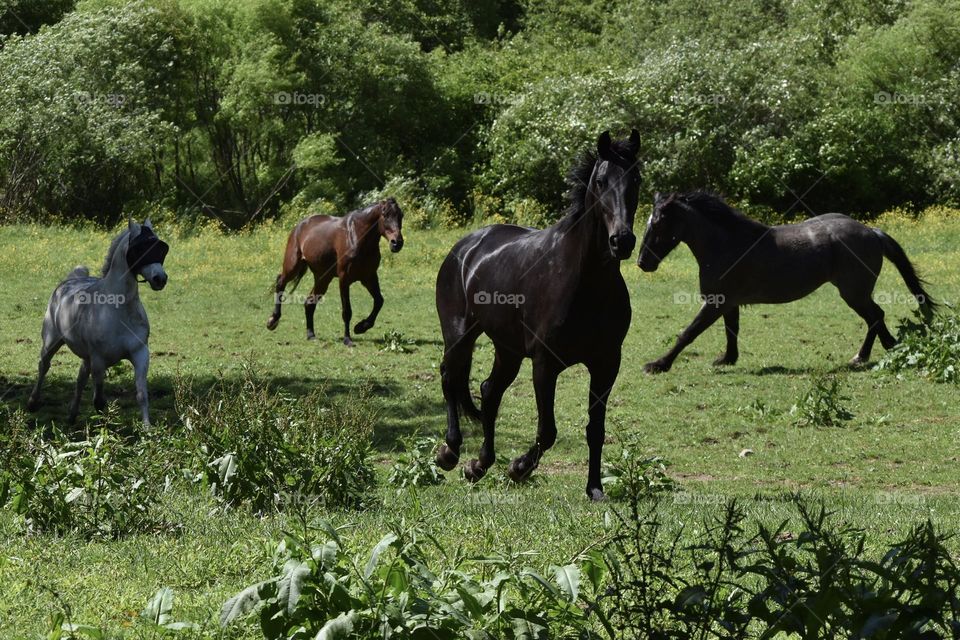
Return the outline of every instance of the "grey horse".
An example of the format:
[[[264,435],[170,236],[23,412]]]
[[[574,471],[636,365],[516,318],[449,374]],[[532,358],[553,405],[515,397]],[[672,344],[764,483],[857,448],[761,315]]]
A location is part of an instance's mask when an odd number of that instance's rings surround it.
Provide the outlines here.
[[[94,406],[100,412],[106,407],[103,389],[106,370],[123,359],[130,360],[135,370],[136,395],[144,423],[149,425],[147,378],[149,363],[149,321],[139,297],[138,275],[154,290],[162,290],[168,281],[163,263],[169,247],[154,234],[151,222],[147,220],[141,225],[130,219],[126,229],[113,239],[103,266],[101,278],[93,277],[85,266],[76,267],[53,291],[44,318],[37,381],[27,405],[30,411],[39,408],[41,388],[52,358],[64,344],[82,360],[68,417],[70,424],[76,421],[82,393],[91,372],[94,379]]]

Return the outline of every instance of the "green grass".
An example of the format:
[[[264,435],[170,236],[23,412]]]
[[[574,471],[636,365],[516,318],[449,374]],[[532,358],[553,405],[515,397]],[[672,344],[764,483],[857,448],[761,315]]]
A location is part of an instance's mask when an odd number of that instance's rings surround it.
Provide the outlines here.
[[[642,374],[642,364],[660,355],[696,312],[693,304],[675,304],[675,293],[696,294],[696,267],[683,246],[653,274],[643,274],[629,261],[622,268],[631,292],[634,315],[608,417],[608,461],[628,434],[637,436],[647,454],[665,456],[684,493],[664,505],[666,523],[692,531],[729,496],[740,496],[754,517],[774,523],[794,513],[780,496],[797,490],[825,500],[841,520],[865,528],[876,547],[899,538],[917,520],[928,517],[950,532],[960,517],[960,474],[956,474],[960,412],[956,387],[929,382],[909,373],[898,377],[844,367],[863,339],[863,324],[829,286],[792,305],[747,308],[742,312],[740,363],[720,371],[709,364],[723,347],[723,327],[713,327],[679,358],[671,372],[655,377]],[[400,440],[413,434],[440,438],[446,422],[437,372],[442,352],[432,287],[439,262],[463,231],[408,231],[401,254],[385,254],[381,272],[386,304],[377,326],[349,350],[341,345],[338,295],[328,296],[317,309],[318,341],[306,342],[302,307],[289,305],[276,332],[264,329],[286,230],[270,226],[244,235],[174,234],[160,226],[158,234],[170,242],[167,289],[141,292],[151,320],[151,391],[153,420],[177,427],[172,388],[178,376],[204,383],[240,376],[241,367],[250,362],[294,394],[322,386],[331,393],[353,395],[370,386],[379,416],[375,439],[381,471],[383,506],[365,512],[301,513],[307,524],[320,518],[351,527],[346,536],[366,545],[379,539],[389,521],[424,520],[443,542],[477,556],[531,551],[530,564],[539,567],[571,559],[604,534],[604,516],[611,504],[590,505],[585,498],[587,376],[580,366],[560,377],[557,400],[559,438],[532,482],[516,488],[503,478],[504,462],[529,448],[537,424],[528,362],[505,398],[498,427],[499,465],[473,490],[456,471],[441,485],[420,490],[416,500],[385,485]],[[305,526],[297,513],[258,518],[241,510],[223,515],[201,490],[177,484],[161,505],[166,520],[182,525],[172,532],[103,543],[25,534],[9,511],[0,512],[0,628],[4,637],[39,637],[50,613],[69,606],[74,622],[102,624],[120,634],[157,588],[170,585],[176,592],[175,617],[213,626],[220,603],[242,587],[267,576],[274,543],[283,530]],[[100,265],[111,234],[99,231],[29,226],[0,227],[0,342],[0,393],[6,404],[22,408],[34,379],[41,321],[51,289],[75,264]],[[932,217],[917,223],[891,216],[879,223],[905,247],[939,299],[960,299],[960,218]],[[789,411],[820,374],[836,372],[855,418],[837,428],[797,427]],[[41,428],[64,420],[79,361],[65,349],[55,359],[47,381],[44,407],[32,416]],[[904,286],[892,265],[886,263],[877,290],[891,328],[911,311]],[[137,417],[130,365],[113,369],[106,388],[130,422]],[[474,365],[474,390],[493,361],[490,343],[481,339]],[[394,330],[413,342],[408,353],[381,351],[380,337]],[[370,310],[369,296],[358,286],[352,295],[356,322]],[[478,426],[467,427],[464,459],[474,454],[481,440]],[[256,638],[252,625],[227,634]],[[748,407],[759,401],[768,409],[763,415]],[[82,411],[93,412],[88,388]]]

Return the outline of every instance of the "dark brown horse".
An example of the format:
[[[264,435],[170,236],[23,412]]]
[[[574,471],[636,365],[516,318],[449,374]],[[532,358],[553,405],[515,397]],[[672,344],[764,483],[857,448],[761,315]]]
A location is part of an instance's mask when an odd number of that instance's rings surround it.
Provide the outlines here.
[[[314,339],[314,313],[317,305],[334,277],[338,277],[344,327],[343,344],[353,346],[350,331],[352,312],[349,294],[350,284],[360,282],[372,296],[374,304],[371,314],[354,327],[354,333],[361,334],[373,327],[384,301],[380,288],[377,272],[381,258],[379,244],[381,236],[388,240],[392,252],[399,252],[403,246],[402,225],[403,213],[395,200],[390,198],[341,217],[318,215],[311,216],[298,223],[289,235],[281,271],[276,280],[275,307],[267,322],[267,329],[274,330],[279,323],[285,287],[292,282],[294,289],[309,268],[314,277],[314,285],[305,301],[307,339]]]
[[[507,474],[516,482],[527,478],[556,439],[554,400],[557,377],[568,367],[582,362],[590,372],[589,419],[586,429],[589,452],[588,495],[593,499],[603,498],[599,464],[605,435],[606,403],[620,367],[622,342],[630,325],[631,309],[627,288],[620,273],[620,261],[630,256],[636,241],[632,228],[637,205],[640,178],[635,159],[640,136],[635,130],[628,141],[613,142],[606,131],[599,138],[596,157],[589,153],[572,173],[569,212],[556,224],[543,230],[496,224],[477,231],[458,241],[442,264],[437,278],[436,301],[445,347],[441,369],[442,387],[447,406],[446,442],[437,453],[437,465],[451,471],[459,460],[462,439],[458,409],[482,422],[484,436],[478,458],[465,463],[464,474],[470,481],[478,481],[495,461],[494,442],[495,419],[505,390],[513,382],[525,357],[531,358],[538,415],[537,438],[528,452],[512,461]],[[481,333],[488,335],[496,347],[492,373],[481,386],[481,410],[475,408],[468,388],[473,346]]]
[[[828,282],[836,286],[843,301],[862,318],[867,326],[866,338],[850,364],[855,366],[867,363],[876,337],[887,350],[896,343],[885,325],[883,310],[871,297],[885,257],[892,261],[928,319],[936,307],[901,246],[892,238],[878,229],[868,227],[845,215],[834,213],[817,216],[801,223],[770,227],[749,218],[726,204],[721,198],[706,192],[692,192],[664,197],[657,193],[637,262],[645,272],[655,271],[662,260],[681,242],[688,244],[698,264],[702,307],[690,325],[680,334],[674,347],[662,357],[645,365],[645,372],[656,373],[668,371],[681,351],[721,316],[725,320],[727,351],[714,362],[718,365],[733,365],[738,358],[739,307],[746,304],[785,303],[802,298]]]

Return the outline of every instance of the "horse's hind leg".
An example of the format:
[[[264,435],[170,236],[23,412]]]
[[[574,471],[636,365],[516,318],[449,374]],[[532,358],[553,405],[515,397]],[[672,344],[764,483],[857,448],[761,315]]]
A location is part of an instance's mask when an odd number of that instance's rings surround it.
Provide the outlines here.
[[[447,409],[447,429],[444,443],[437,452],[436,463],[442,470],[449,471],[455,467],[459,460],[462,435],[460,427],[459,404],[462,394],[469,386],[469,378],[473,347],[476,339],[476,333],[458,334],[444,339],[446,349],[440,369],[442,389]]]
[[[533,359],[533,377],[538,415],[538,427],[536,441],[527,453],[516,458],[510,464],[507,471],[509,477],[516,482],[524,481],[538,466],[542,456],[555,442],[557,434],[554,407],[556,384],[559,374],[564,367],[551,356],[542,353]]]
[[[271,331],[277,327],[281,318],[284,290],[289,283],[298,279],[304,274],[307,268],[307,263],[299,258],[299,252],[297,251],[291,256],[288,249],[288,253],[285,257],[281,273],[277,275],[275,286],[275,300],[274,311],[268,319],[266,326]]]
[[[306,327],[306,336],[309,341],[315,339],[314,320],[315,311],[318,303],[326,293],[333,274],[329,272],[318,277],[315,272],[314,277],[314,285],[304,304]]]
[[[374,306],[369,316],[357,324],[354,328],[354,333],[359,334],[363,334],[374,326],[376,319],[384,304],[384,299],[382,295],[377,274],[375,274],[371,277],[360,281],[373,298]]]
[[[870,294],[846,295],[841,289],[841,295],[846,303],[867,323],[867,332],[863,343],[858,352],[850,361],[851,366],[859,366],[865,364],[869,361],[875,339],[879,337],[884,348],[889,349],[895,345],[896,341],[887,328],[884,321],[884,311],[870,296]]]
[[[68,418],[68,424],[75,424],[78,414],[83,392],[87,383],[90,371],[90,366],[88,360],[83,360],[80,367],[76,383],[74,396],[69,407]]]
[[[38,409],[40,405],[41,395],[41,389],[53,357],[56,353],[64,344],[62,337],[45,320],[43,330],[43,343],[40,354],[38,365],[38,378],[34,388],[32,391],[27,403],[27,410],[34,411]]]
[[[732,365],[736,363],[738,359],[739,306],[735,306],[723,313],[726,337],[726,352],[714,361],[714,365]]]
[[[480,480],[495,461],[495,421],[505,391],[516,378],[522,362],[522,358],[508,351],[497,349],[491,374],[481,385],[481,419],[483,430],[483,440],[478,458],[468,461],[464,467],[464,474],[467,479],[473,482]]]

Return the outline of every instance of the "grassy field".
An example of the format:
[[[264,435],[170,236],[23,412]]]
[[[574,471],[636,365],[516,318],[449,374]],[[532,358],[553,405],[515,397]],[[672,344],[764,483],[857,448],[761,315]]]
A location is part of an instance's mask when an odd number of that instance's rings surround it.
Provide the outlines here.
[[[636,435],[644,454],[665,456],[671,474],[691,496],[663,504],[665,522],[694,531],[729,495],[743,498],[747,511],[761,521],[779,521],[790,513],[781,495],[798,490],[825,499],[840,520],[864,528],[876,546],[898,539],[913,523],[928,517],[948,532],[960,521],[959,474],[960,405],[956,389],[908,374],[898,377],[844,367],[863,339],[862,323],[829,285],[794,305],[745,308],[741,317],[740,363],[720,371],[709,364],[723,347],[723,327],[713,327],[681,356],[670,373],[655,377],[642,374],[642,364],[660,355],[695,313],[696,273],[693,257],[682,246],[655,274],[643,274],[630,260],[621,267],[632,295],[633,322],[624,347],[624,364],[611,401],[605,459],[612,460],[624,439]],[[234,378],[249,364],[298,395],[318,386],[346,396],[370,386],[379,416],[375,439],[381,470],[381,507],[361,512],[309,513],[308,517],[351,526],[346,536],[366,544],[379,540],[388,521],[423,520],[449,546],[484,555],[531,551],[532,566],[568,561],[601,535],[608,504],[591,504],[585,499],[587,378],[582,368],[570,369],[560,377],[557,404],[559,438],[531,483],[509,487],[501,462],[474,490],[455,472],[441,486],[421,490],[417,500],[397,495],[385,482],[402,438],[416,434],[439,438],[446,424],[437,371],[443,350],[433,300],[434,275],[445,253],[463,231],[407,231],[404,251],[385,255],[380,275],[387,301],[378,325],[350,350],[340,344],[340,300],[331,295],[317,308],[317,341],[305,341],[302,307],[289,305],[277,332],[264,329],[286,231],[277,225],[245,234],[175,233],[158,225],[158,234],[172,244],[166,267],[171,280],[163,292],[141,291],[151,322],[151,392],[154,421],[176,426],[173,386],[177,376],[208,384],[219,376]],[[47,627],[48,614],[69,606],[74,621],[103,625],[120,634],[157,588],[170,585],[177,595],[176,617],[212,626],[222,601],[268,573],[275,542],[283,530],[299,525],[290,513],[259,518],[242,510],[221,514],[200,488],[178,487],[164,496],[164,517],[183,526],[176,532],[105,542],[24,534],[15,516],[0,511],[0,629],[4,638],[37,638]],[[108,232],[32,226],[0,227],[0,342],[0,394],[6,404],[21,408],[35,379],[41,320],[51,288],[77,263],[99,267],[110,238]],[[877,223],[901,243],[941,300],[960,299],[960,217],[930,216],[919,222],[889,216]],[[855,417],[842,427],[797,428],[789,411],[818,374],[836,371]],[[527,449],[535,433],[536,416],[528,362],[504,400],[498,431],[499,456],[505,461]],[[43,408],[33,416],[40,427],[64,420],[79,361],[65,349],[53,360]],[[911,312],[906,289],[892,265],[886,263],[875,296],[886,310],[889,327]],[[130,421],[137,417],[131,367],[126,363],[110,372],[106,391]],[[489,343],[481,340],[474,366],[473,389],[484,378],[493,357]],[[395,331],[411,342],[408,354],[383,350],[382,337]],[[365,291],[354,288],[354,318],[363,318],[371,305]],[[464,460],[479,447],[480,433],[468,427]],[[230,632],[230,636],[258,637],[253,625]],[[89,395],[82,411],[93,412]]]

